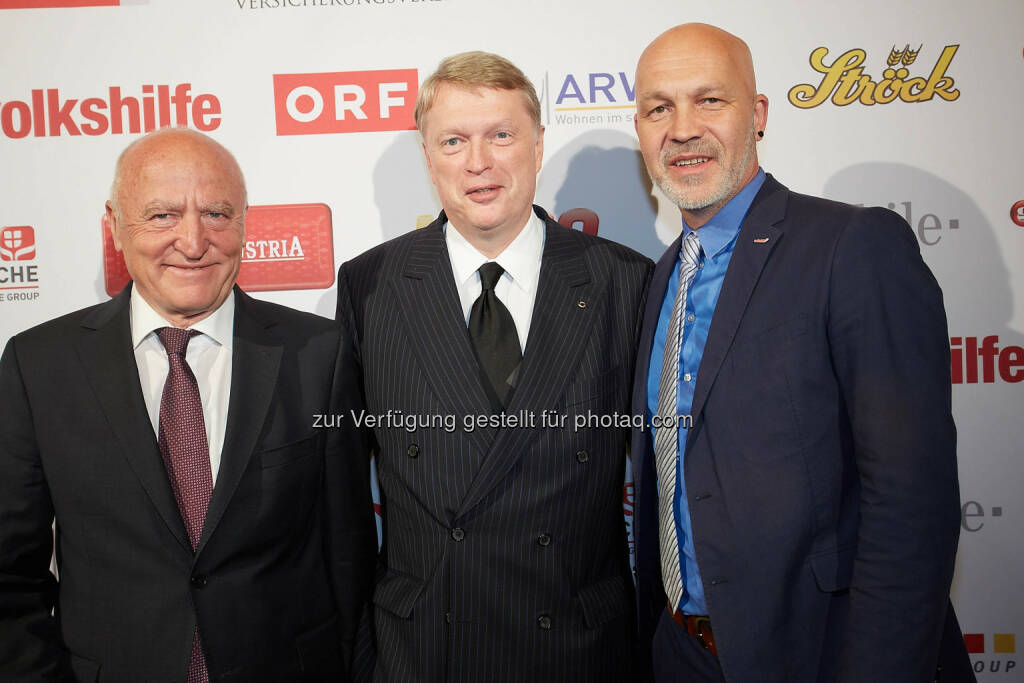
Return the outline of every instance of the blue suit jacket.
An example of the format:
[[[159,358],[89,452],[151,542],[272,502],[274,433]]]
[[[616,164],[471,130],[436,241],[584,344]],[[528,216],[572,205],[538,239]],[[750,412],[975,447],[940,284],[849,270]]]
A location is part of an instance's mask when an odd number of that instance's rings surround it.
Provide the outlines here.
[[[709,332],[696,385],[684,469],[695,547],[723,670],[728,681],[857,681],[933,681],[942,639],[959,530],[959,505],[955,427],[952,419],[948,338],[941,290],[923,261],[913,233],[898,215],[885,209],[861,208],[793,193],[768,175],[742,226]],[[657,487],[649,430],[633,434],[640,645],[643,649],[666,602],[661,583],[657,527]],[[633,413],[643,413],[652,340],[665,290],[680,244],[677,239],[657,265],[646,305],[633,396]],[[971,672],[958,630],[952,622],[946,633],[957,664]]]

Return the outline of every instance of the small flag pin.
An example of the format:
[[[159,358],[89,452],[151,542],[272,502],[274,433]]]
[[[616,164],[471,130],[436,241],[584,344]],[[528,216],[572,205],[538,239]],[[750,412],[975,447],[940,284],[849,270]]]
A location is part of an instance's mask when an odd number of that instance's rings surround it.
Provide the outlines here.
[[[759,237],[761,238],[756,238],[752,241],[757,244],[764,244],[768,242],[770,238],[768,237]]]

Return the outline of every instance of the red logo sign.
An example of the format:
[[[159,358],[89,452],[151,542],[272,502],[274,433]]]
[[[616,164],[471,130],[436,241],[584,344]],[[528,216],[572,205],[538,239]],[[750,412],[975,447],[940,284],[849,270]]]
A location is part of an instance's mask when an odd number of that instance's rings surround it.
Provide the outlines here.
[[[1001,654],[1012,654],[1016,652],[1015,643],[1015,633],[993,633],[992,636],[992,653]],[[963,637],[969,654],[982,654],[986,652],[985,643],[985,634],[964,633]]]
[[[139,96],[123,94],[119,86],[110,86],[102,97],[70,98],[62,96],[58,88],[32,89],[28,101],[12,99],[4,101],[0,107],[0,130],[4,136],[15,139],[28,137],[97,135],[149,132],[158,127],[191,125],[200,131],[209,132],[219,127],[221,120],[221,106],[217,96],[206,93],[191,93],[192,83],[181,83],[174,85],[142,85]]]
[[[0,0],[0,10],[5,9],[28,9],[51,8],[63,8],[97,6],[119,6],[120,0]]]
[[[0,229],[0,260],[7,261],[21,261],[34,259],[36,254],[34,229],[29,226],[11,226]]]
[[[1017,202],[1011,207],[1010,214],[1011,219],[1017,226],[1024,227],[1024,200],[1022,200]]]
[[[277,135],[293,135],[408,130],[415,129],[413,115],[418,89],[417,69],[299,74],[277,74],[273,76]]]
[[[982,338],[976,337],[950,337],[951,375],[951,384],[995,383],[997,379],[1009,383],[1024,382],[1024,347],[1013,345],[1006,345],[1000,348],[999,335],[989,335]]]
[[[239,286],[246,291],[267,291],[328,288],[334,283],[333,233],[330,209],[325,203],[284,205],[249,206],[246,219],[246,236],[238,282]],[[105,289],[110,296],[117,294],[130,280],[122,254],[115,249],[109,231],[103,230]]]

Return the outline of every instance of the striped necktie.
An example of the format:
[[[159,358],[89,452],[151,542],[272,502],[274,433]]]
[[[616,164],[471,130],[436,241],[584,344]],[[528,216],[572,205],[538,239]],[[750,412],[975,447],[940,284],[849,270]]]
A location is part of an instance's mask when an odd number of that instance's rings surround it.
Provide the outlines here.
[[[676,424],[682,331],[688,289],[699,267],[700,242],[696,232],[690,232],[682,243],[679,285],[669,320],[659,385],[657,409],[664,425],[655,430],[654,445],[659,492],[659,536],[663,584],[672,610],[678,609],[684,590],[680,566],[680,549],[674,512],[674,505],[679,457],[679,436]]]

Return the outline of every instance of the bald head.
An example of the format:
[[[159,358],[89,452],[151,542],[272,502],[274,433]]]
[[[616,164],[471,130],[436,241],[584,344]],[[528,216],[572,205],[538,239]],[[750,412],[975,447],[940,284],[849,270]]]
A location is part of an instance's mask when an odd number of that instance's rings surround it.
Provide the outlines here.
[[[715,26],[699,23],[690,23],[673,27],[656,37],[642,53],[638,63],[636,76],[638,90],[641,78],[647,80],[657,73],[659,65],[679,60],[712,61],[727,70],[738,85],[742,86],[752,97],[757,92],[751,53],[746,43],[736,36]]]
[[[693,228],[701,227],[756,175],[758,168],[756,145],[766,126],[768,99],[757,92],[751,55],[746,44],[735,36],[716,27],[704,24],[683,24],[662,33],[643,51],[637,66],[635,86],[637,109],[635,124],[645,163],[653,181],[679,206],[688,225]]]
[[[123,201],[123,193],[130,188],[131,179],[136,178],[143,167],[148,163],[165,159],[171,154],[197,155],[211,157],[218,160],[223,170],[241,187],[243,198],[246,197],[245,182],[240,167],[232,154],[223,146],[210,137],[192,129],[181,127],[156,129],[128,145],[120,154],[116,162],[114,177],[111,187],[109,201],[115,212],[119,212]]]
[[[186,328],[216,311],[231,293],[241,266],[247,204],[243,176],[233,156],[221,145],[199,132],[181,128],[155,131],[132,143],[120,156],[103,222],[110,232],[115,249],[121,252],[135,291],[149,306],[172,325]]]

